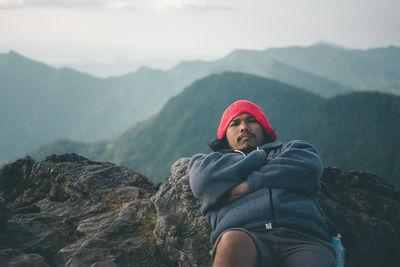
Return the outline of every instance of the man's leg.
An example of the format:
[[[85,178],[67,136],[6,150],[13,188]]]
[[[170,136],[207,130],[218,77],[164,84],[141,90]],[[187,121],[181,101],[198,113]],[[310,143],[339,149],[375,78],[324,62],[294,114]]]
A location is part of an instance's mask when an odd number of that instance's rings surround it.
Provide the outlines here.
[[[252,266],[257,267],[257,249],[252,238],[248,234],[243,231],[237,230],[231,230],[224,233],[221,237],[217,246],[215,255],[214,260],[213,267],[232,266],[230,267],[239,266]]]
[[[280,261],[282,267],[290,267],[294,266],[303,267],[335,267],[336,263],[334,251],[331,245],[327,242],[309,235],[286,229],[280,229],[279,237],[276,241],[276,246],[279,250]]]

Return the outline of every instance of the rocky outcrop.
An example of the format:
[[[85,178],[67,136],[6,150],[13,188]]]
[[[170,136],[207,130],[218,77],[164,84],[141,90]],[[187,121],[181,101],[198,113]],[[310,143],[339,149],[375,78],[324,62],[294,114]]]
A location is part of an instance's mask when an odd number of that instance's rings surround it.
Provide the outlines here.
[[[16,265],[59,266],[140,266],[147,263],[146,257],[155,250],[156,242],[152,233],[156,219],[156,212],[151,198],[157,191],[150,179],[127,168],[116,166],[115,164],[94,162],[74,154],[67,154],[60,156],[50,156],[44,162],[35,163],[30,157],[20,160],[1,169],[0,174],[0,193],[7,203],[7,216],[4,215],[4,208],[0,208],[6,219],[1,222],[0,266]]]
[[[207,266],[211,264],[208,252],[211,248],[209,241],[210,229],[200,213],[200,203],[192,196],[189,185],[187,171],[187,159],[180,159],[172,166],[170,177],[159,186],[154,185],[148,178],[127,168],[104,162],[94,162],[75,154],[67,154],[59,156],[52,155],[42,162],[35,162],[29,158],[21,159],[0,169],[0,266]],[[380,266],[385,267],[396,266],[400,260],[400,192],[376,176],[360,172],[351,172],[344,174],[337,168],[326,168],[322,182],[322,189],[318,197],[324,211],[344,235],[343,241],[347,251],[347,266]]]

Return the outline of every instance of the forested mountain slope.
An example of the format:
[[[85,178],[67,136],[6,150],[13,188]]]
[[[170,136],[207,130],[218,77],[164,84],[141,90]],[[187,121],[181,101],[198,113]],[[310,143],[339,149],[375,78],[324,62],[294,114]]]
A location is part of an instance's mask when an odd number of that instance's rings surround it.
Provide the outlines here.
[[[207,143],[215,139],[219,120],[225,108],[231,103],[239,99],[245,99],[255,102],[264,110],[272,126],[278,132],[278,140],[284,142],[293,139],[304,139],[314,144],[319,150],[325,165],[373,172],[393,183],[399,185],[400,167],[400,146],[400,120],[400,97],[388,94],[368,92],[359,92],[327,99],[298,88],[275,81],[248,74],[230,72],[211,76],[194,83],[180,94],[170,100],[156,116],[133,127],[122,135],[109,143],[87,144],[74,144],[67,141],[61,141],[41,148],[34,156],[39,159],[50,153],[76,152],[97,160],[110,160],[137,170],[157,181],[161,181],[167,177],[170,165],[178,158],[187,157],[200,152],[210,152]],[[62,150],[63,146],[70,146],[71,150]]]

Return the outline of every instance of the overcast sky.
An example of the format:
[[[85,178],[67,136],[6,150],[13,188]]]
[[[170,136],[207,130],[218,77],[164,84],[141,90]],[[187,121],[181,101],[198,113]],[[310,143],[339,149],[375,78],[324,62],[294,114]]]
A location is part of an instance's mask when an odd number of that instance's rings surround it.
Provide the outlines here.
[[[261,49],[296,45],[307,46],[322,40],[351,48],[367,48],[393,45],[400,46],[400,0],[394,0],[113,0],[0,0],[0,53],[6,53],[11,49],[31,58],[49,63],[72,62],[83,60],[110,61],[115,59],[138,60],[153,58],[209,58],[223,56],[235,49]]]

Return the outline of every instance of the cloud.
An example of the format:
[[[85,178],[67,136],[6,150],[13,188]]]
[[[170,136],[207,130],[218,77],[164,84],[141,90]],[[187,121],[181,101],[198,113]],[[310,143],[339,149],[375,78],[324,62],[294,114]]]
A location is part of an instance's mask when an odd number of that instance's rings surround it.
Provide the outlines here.
[[[0,9],[13,9],[30,7],[53,8],[81,9],[82,8],[92,9],[111,10],[126,10],[135,9],[141,4],[146,2],[143,0],[0,0]]]
[[[228,5],[224,4],[224,2],[230,3],[226,0],[0,0],[0,9],[14,9],[31,7],[48,8],[84,9],[107,10],[116,11],[129,10],[148,7],[163,10],[169,10],[173,9],[180,10],[205,11],[216,10],[222,10],[233,9]]]
[[[22,0],[0,0],[0,8],[4,9],[9,8],[19,7],[22,6],[24,1]]]
[[[229,5],[224,4],[224,2],[226,2],[230,3],[228,1],[218,0],[153,0],[153,6],[159,9],[176,9],[181,10],[204,11],[223,10],[227,10],[234,9]]]

